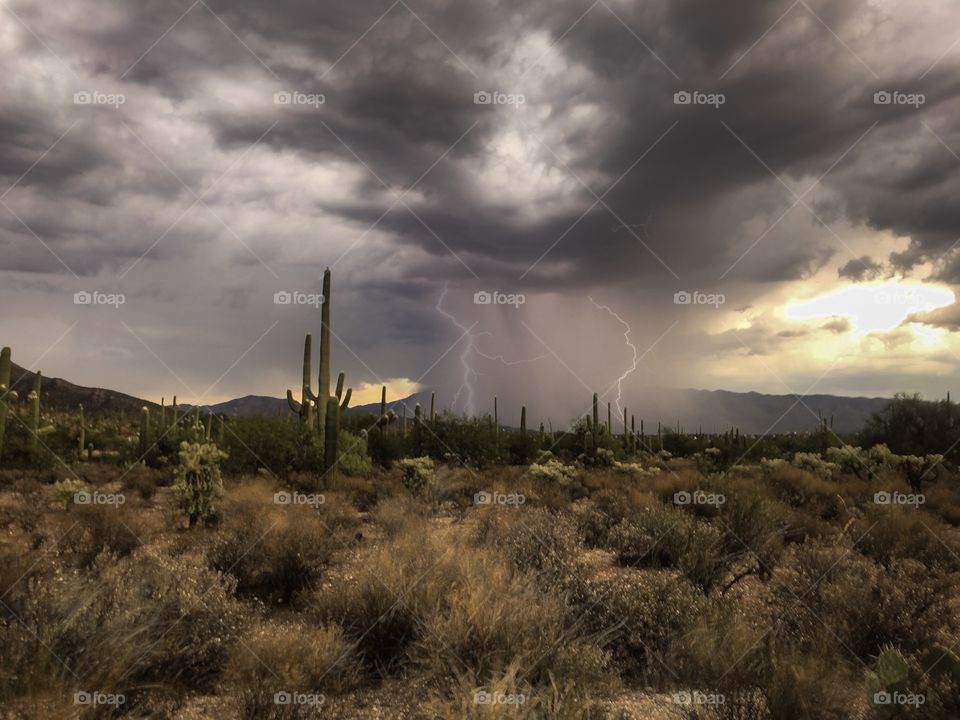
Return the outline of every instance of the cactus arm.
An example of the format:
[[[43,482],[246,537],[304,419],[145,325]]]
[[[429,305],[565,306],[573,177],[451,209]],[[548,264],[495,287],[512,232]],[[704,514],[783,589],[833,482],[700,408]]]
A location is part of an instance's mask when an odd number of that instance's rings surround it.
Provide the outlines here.
[[[348,407],[352,394],[352,388],[347,388],[346,393],[343,400],[340,404],[340,409],[345,411]]]
[[[323,275],[323,283],[322,287],[323,301],[321,309],[321,324],[320,347],[319,386],[317,392],[317,424],[318,430],[323,430],[325,422],[327,405],[330,395],[331,351],[331,269],[326,268]]]
[[[342,372],[340,372],[337,379],[335,395],[339,403],[342,396],[345,380],[345,374]]]
[[[302,403],[296,401],[293,397],[292,391],[288,389],[286,395],[289,407],[292,412],[296,414],[301,414],[302,407]]]

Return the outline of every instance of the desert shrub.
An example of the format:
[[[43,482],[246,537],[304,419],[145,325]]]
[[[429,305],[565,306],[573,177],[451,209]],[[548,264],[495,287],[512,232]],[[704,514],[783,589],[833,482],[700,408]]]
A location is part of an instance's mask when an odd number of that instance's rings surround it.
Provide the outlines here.
[[[433,460],[428,456],[414,458],[405,458],[398,463],[402,472],[401,479],[404,486],[410,492],[418,495],[434,482],[435,477]]]
[[[399,495],[381,501],[373,512],[373,519],[377,526],[381,528],[388,537],[395,537],[405,531],[412,525],[418,525],[425,533],[426,519],[429,513],[430,506],[408,495]]]
[[[566,630],[572,619],[564,602],[555,593],[541,593],[530,579],[509,566],[490,550],[474,548],[465,552],[458,566],[459,578],[443,599],[443,608],[426,617],[424,629],[414,654],[440,674],[455,677],[469,671],[476,684],[484,684],[497,678],[510,667],[521,667],[523,680],[533,685],[542,685],[549,682],[548,672],[559,677],[598,678],[604,670],[605,658],[599,650],[568,635]]]
[[[543,508],[537,507],[508,508],[492,507],[484,510],[477,527],[478,538],[484,543],[499,550],[516,569],[539,577],[544,587],[556,587],[570,582],[579,576],[579,558],[581,539],[575,522],[567,515],[556,515]]]
[[[796,547],[788,561],[782,562],[774,575],[774,602],[784,609],[777,632],[789,640],[790,644],[807,652],[834,652],[839,648],[855,654],[865,661],[889,642],[910,651],[927,646],[942,633],[954,632],[956,620],[949,610],[948,600],[956,591],[950,578],[931,578],[927,569],[915,560],[898,560],[883,569],[846,546],[820,543]]]
[[[72,667],[84,667],[84,679],[94,688],[128,689],[127,711],[136,706],[131,697],[141,686],[196,689],[209,688],[223,670],[233,638],[247,615],[232,598],[233,582],[204,566],[201,559],[185,555],[170,557],[142,548],[127,557],[99,564],[97,576],[73,579],[50,590],[42,634],[52,651]]]
[[[192,526],[198,521],[207,522],[214,517],[216,500],[222,494],[223,486],[220,472],[219,461],[227,456],[214,444],[184,443],[180,447],[179,457],[180,463],[176,470],[176,477],[174,491],[187,515]]]
[[[267,602],[287,604],[301,591],[312,586],[320,580],[335,551],[345,545],[334,536],[332,527],[323,522],[317,511],[306,504],[276,504],[268,487],[260,482],[235,489],[225,500],[224,520],[208,551],[211,567],[236,579],[237,593],[251,595]]]
[[[272,474],[285,478],[295,471],[316,472],[323,468],[323,449],[314,430],[289,417],[260,417],[232,417],[225,429],[223,449],[228,455],[223,461],[224,471],[229,474],[254,474],[264,467]]]
[[[611,533],[611,542],[618,563],[624,566],[677,568],[685,577],[708,593],[727,571],[723,548],[723,534],[717,528],[682,511],[666,506],[643,511],[632,520],[620,523]]]
[[[587,593],[582,606],[586,622],[591,632],[595,633],[603,648],[611,652],[625,676],[641,677],[648,680],[671,676],[669,668],[677,664],[677,655],[682,648],[684,635],[689,631],[693,623],[708,610],[708,602],[694,585],[670,571],[651,571],[640,573],[617,574],[587,583]]]
[[[908,506],[880,505],[871,504],[866,506],[866,516],[855,525],[853,532],[858,541],[858,547],[864,554],[885,565],[896,559],[916,559],[932,569],[960,571],[960,542],[952,530],[936,519]]]
[[[341,626],[349,639],[356,644],[359,659],[369,668],[384,671],[395,670],[408,659],[411,646],[420,636],[425,618],[442,606],[443,598],[458,581],[462,559],[457,549],[414,526],[359,557],[345,574],[322,584],[312,595],[309,605],[310,617],[322,623],[335,623]]]
[[[226,673],[227,680],[235,687],[240,699],[241,717],[250,720],[265,718],[272,720],[315,716],[316,706],[275,703],[275,695],[298,693],[317,696],[345,691],[356,682],[357,671],[352,647],[337,626],[314,627],[298,621],[279,623],[262,623],[244,633],[241,642],[234,646]]]
[[[368,450],[368,440],[365,432],[355,434],[347,430],[341,430],[338,436],[338,458],[337,469],[349,476],[361,476],[370,472],[372,465]]]
[[[79,479],[75,478],[66,478],[56,482],[53,487],[54,494],[58,501],[68,508],[74,504],[75,497],[77,493],[89,491],[89,487],[86,483]]]
[[[157,481],[153,473],[149,469],[142,465],[137,465],[130,468],[123,478],[123,489],[131,493],[136,493],[142,500],[147,501],[151,500],[155,496],[157,489]]]
[[[72,506],[67,521],[71,523],[62,536],[60,546],[66,559],[78,568],[88,568],[100,553],[104,552],[113,557],[123,557],[129,555],[148,539],[149,535],[143,520],[136,511],[124,506],[92,504]]]

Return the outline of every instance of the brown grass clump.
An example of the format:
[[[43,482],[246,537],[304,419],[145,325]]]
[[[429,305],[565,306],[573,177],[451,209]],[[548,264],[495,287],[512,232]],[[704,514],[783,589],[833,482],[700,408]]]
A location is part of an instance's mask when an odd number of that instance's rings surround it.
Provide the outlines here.
[[[337,626],[316,627],[298,621],[261,623],[246,631],[233,649],[226,673],[227,684],[234,689],[240,705],[240,717],[251,720],[295,718],[320,708],[325,704],[327,693],[341,693],[353,687],[357,681],[357,670],[352,646]],[[308,702],[283,704],[275,701],[295,693],[310,697],[314,707]]]
[[[345,547],[356,524],[351,513],[345,514],[335,509],[328,509],[325,502],[317,508],[306,504],[277,504],[273,487],[262,481],[256,481],[236,487],[223,502],[221,527],[212,540],[208,553],[212,568],[237,578],[237,593],[256,597],[266,602],[285,604],[290,603],[297,593],[314,585],[319,581],[335,552]]]

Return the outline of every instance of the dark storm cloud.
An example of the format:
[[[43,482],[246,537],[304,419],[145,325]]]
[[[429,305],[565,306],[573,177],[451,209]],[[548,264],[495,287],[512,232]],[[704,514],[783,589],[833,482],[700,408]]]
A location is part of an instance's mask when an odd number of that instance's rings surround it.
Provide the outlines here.
[[[538,0],[522,3],[358,2],[145,2],[129,5],[103,0],[53,5],[17,0],[11,6],[38,37],[14,23],[0,50],[12,72],[0,82],[0,192],[17,180],[74,122],[78,123],[4,199],[45,244],[0,205],[2,270],[68,274],[54,254],[86,281],[143,283],[145,298],[159,285],[190,317],[224,306],[250,313],[245,328],[270,326],[272,308],[260,298],[285,287],[312,288],[324,264],[336,264],[344,339],[352,347],[387,350],[411,378],[424,369],[394,344],[454,340],[457,333],[433,308],[445,282],[468,295],[478,289],[574,294],[609,288],[630,309],[668,319],[677,311],[669,300],[679,288],[724,291],[739,307],[752,305],[757,288],[809,278],[829,263],[840,265],[839,277],[862,281],[889,264],[896,270],[933,260],[941,277],[960,280],[960,265],[942,257],[960,237],[960,125],[957,121],[959,51],[927,70],[949,44],[918,16],[913,42],[903,43],[883,11],[865,0],[830,2],[676,0],[644,3]],[[834,234],[855,226],[910,238],[909,248],[889,258],[852,254]],[[75,90],[125,92],[127,102],[118,109],[72,105]],[[276,106],[272,96],[281,89],[326,95],[318,108]],[[773,353],[798,334],[762,327],[754,339],[760,355]],[[523,107],[476,105],[478,90],[525,94]],[[720,108],[674,104],[678,90],[724,94]],[[922,106],[874,104],[874,93],[889,90],[926,95]],[[283,315],[283,341],[295,339],[302,322]],[[743,349],[738,338],[724,333],[719,343],[731,352]]]
[[[875,279],[879,276],[883,268],[882,264],[875,262],[870,256],[862,256],[851,260],[838,270],[838,276],[842,278],[846,278],[857,282],[862,281]]]

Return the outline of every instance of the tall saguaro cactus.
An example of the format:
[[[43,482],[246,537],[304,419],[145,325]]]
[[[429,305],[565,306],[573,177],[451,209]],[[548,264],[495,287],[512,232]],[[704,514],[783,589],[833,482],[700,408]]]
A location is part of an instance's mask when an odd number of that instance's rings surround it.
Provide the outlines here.
[[[79,404],[79,423],[78,446],[78,458],[82,460],[86,444],[85,445],[86,430],[83,404]]]
[[[316,396],[318,400],[317,405],[317,425],[319,430],[324,426],[326,415],[326,407],[330,398],[331,356],[331,272],[329,266],[324,271],[322,289],[323,298],[321,309],[320,360],[319,373],[318,377],[319,385]]]
[[[10,347],[3,347],[0,351],[0,458],[2,460],[8,404],[13,398],[13,394],[10,389],[11,377],[11,351]]]
[[[526,416],[526,406],[521,406],[520,432],[522,437],[526,438],[527,433]]]
[[[598,398],[597,393],[594,393],[592,400],[592,431],[598,435],[599,433],[598,403]]]

